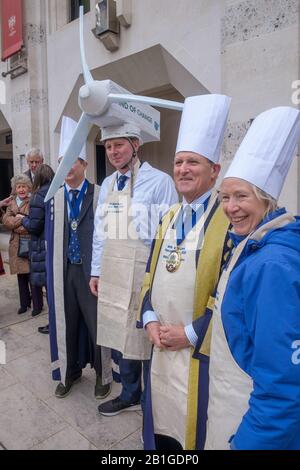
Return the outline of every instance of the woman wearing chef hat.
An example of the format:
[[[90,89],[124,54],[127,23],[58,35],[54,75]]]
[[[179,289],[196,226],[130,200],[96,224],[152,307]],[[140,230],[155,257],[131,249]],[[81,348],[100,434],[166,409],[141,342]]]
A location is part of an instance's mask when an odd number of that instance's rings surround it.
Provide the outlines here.
[[[295,148],[300,137],[300,112],[291,107],[277,107],[260,114],[254,121],[239,149],[222,183],[220,196],[223,208],[233,227],[231,237],[235,248],[218,285],[217,300],[214,311],[210,365],[208,423],[206,449],[300,449],[300,443],[300,272],[300,219],[277,207],[277,201],[292,160]]]

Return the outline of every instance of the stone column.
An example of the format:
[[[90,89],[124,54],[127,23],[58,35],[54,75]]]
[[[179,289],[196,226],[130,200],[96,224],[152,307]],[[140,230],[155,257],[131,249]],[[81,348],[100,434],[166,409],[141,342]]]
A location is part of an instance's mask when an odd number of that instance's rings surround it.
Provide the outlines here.
[[[24,155],[29,148],[33,147],[37,147],[41,149],[45,156],[45,161],[49,161],[49,127],[48,104],[47,56],[46,17],[46,6],[44,0],[27,0],[24,4],[23,19],[24,37],[27,59],[27,66],[28,70],[26,74],[11,80],[10,85],[11,124],[13,135],[14,170],[16,174],[27,168],[21,167],[21,155]]]

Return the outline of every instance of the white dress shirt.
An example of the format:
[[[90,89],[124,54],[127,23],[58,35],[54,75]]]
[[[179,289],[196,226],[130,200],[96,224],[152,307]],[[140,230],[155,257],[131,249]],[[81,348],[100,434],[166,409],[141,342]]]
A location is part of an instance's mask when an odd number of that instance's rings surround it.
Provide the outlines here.
[[[154,168],[145,161],[139,169],[138,174],[133,187],[132,212],[136,230],[140,239],[146,245],[150,245],[155,235],[160,218],[168,211],[170,206],[178,202],[178,197],[173,180],[170,176],[163,172]],[[117,191],[117,180],[116,176],[122,175],[116,171],[104,180],[101,187],[95,217],[94,224],[93,247],[91,269],[91,276],[96,277],[101,276],[101,261],[105,239],[105,234],[103,230],[103,215],[101,212],[102,205],[105,204],[108,193],[115,178],[114,191]],[[125,189],[130,183],[131,173],[129,170],[125,175],[129,177],[125,184]]]
[[[79,191],[78,195],[79,194],[85,182],[85,178],[80,185],[76,188],[72,188],[66,183],[65,182],[65,186],[69,195],[70,202],[71,200],[72,202],[72,192],[70,195],[70,191],[78,190]],[[70,219],[70,210],[69,205],[67,202],[68,219]],[[82,198],[82,200],[79,207],[79,212],[80,212],[83,200]]]

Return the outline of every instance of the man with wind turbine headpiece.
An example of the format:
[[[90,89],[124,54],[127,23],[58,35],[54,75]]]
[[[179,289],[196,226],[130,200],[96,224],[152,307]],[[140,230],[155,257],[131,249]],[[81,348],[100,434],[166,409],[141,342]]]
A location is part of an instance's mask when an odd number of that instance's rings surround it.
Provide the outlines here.
[[[79,91],[79,104],[83,112],[64,155],[45,200],[52,198],[67,176],[88,136],[92,124],[98,125],[102,130],[102,137],[110,161],[117,170],[115,174],[105,180],[101,190],[95,224],[92,268],[91,291],[98,297],[98,343],[119,351],[117,358],[120,362],[121,381],[123,382],[123,394],[119,400],[105,403],[103,414],[110,416],[131,408],[131,404],[139,404],[141,392],[141,360],[150,358],[151,347],[144,332],[135,328],[140,289],[150,248],[150,244],[160,217],[178,198],[173,181],[168,175],[151,167],[148,163],[141,164],[138,158],[138,149],[142,143],[159,140],[159,112],[152,108],[149,103],[181,111],[183,104],[133,95],[109,80],[101,81],[94,81],[87,67],[83,44],[83,14],[81,10],[80,29],[81,53],[85,83]],[[116,225],[123,233],[128,228],[129,236],[109,237]],[[109,223],[107,232],[103,238],[103,227],[101,221],[103,214]],[[133,200],[137,206],[134,210],[130,204]],[[118,273],[121,284],[118,290],[118,277],[114,273]],[[109,209],[101,215],[103,207]],[[121,176],[127,176],[126,183]],[[123,316],[120,324],[120,312]],[[121,359],[124,352],[126,359]],[[112,404],[113,409],[106,409]],[[101,281],[98,279],[101,270]],[[125,206],[124,212],[119,210]],[[121,201],[117,201],[121,194]]]
[[[95,220],[91,277],[90,285],[92,293],[98,297],[98,344],[114,349],[113,358],[119,367],[119,372],[122,388],[120,396],[98,406],[98,411],[105,416],[113,416],[121,412],[139,409],[141,394],[141,382],[142,362],[150,359],[152,345],[148,340],[145,331],[136,328],[137,312],[143,277],[150,251],[150,245],[160,218],[178,199],[173,181],[168,175],[139,160],[138,151],[142,141],[142,123],[138,123],[139,127],[129,122],[118,126],[102,127],[102,137],[108,159],[116,170],[113,174],[105,179],[101,188]],[[144,363],[144,380],[147,375],[147,364]]]

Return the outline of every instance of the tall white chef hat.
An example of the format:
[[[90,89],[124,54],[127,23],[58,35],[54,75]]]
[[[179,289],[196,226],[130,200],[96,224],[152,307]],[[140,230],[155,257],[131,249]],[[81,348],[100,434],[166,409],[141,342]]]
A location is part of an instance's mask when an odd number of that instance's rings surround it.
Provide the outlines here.
[[[256,186],[277,200],[279,196],[286,177],[290,167],[296,146],[300,138],[300,113],[297,109],[290,107],[277,107],[266,111],[257,116],[253,122],[237,152],[224,178],[234,177],[242,179]]]
[[[194,152],[203,156],[215,163],[219,162],[221,151],[231,99],[225,95],[213,94],[208,95],[192,96],[185,100],[183,112],[181,120],[177,144],[176,153],[184,151]]]
[[[63,115],[62,120],[60,137],[59,154],[59,158],[63,156],[64,156],[65,153],[74,134],[77,124],[78,123],[71,118]],[[86,145],[84,144],[80,153],[78,157],[85,161],[86,161],[87,156],[86,149]]]

